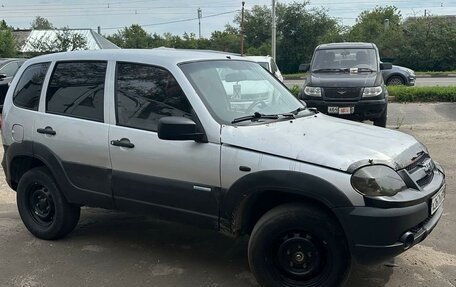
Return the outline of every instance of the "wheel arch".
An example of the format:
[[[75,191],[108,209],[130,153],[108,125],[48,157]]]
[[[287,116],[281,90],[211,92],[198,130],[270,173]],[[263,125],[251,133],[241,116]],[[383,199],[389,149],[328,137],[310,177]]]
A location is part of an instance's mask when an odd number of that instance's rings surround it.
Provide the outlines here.
[[[399,73],[394,73],[390,75],[389,75],[385,82],[388,86],[388,82],[389,82],[391,78],[396,77],[397,77],[401,78],[404,84],[406,84],[407,80],[405,76]]]
[[[293,202],[297,202],[319,206],[323,210],[327,212],[336,219],[340,225],[340,222],[337,217],[331,210],[332,208],[346,206],[352,206],[352,204],[342,191],[326,180],[313,175],[292,171],[264,171],[251,174],[244,177],[235,182],[231,188],[225,192],[221,208],[220,228],[222,232],[227,233],[233,236],[238,236],[250,233],[260,217],[273,208],[282,204]]]

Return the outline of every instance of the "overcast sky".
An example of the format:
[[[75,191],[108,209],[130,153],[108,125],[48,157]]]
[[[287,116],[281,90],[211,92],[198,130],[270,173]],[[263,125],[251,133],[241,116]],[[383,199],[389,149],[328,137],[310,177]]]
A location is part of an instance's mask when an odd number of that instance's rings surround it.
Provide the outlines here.
[[[39,15],[47,18],[57,27],[67,26],[71,28],[96,28],[100,26],[103,33],[110,34],[115,32],[120,27],[128,26],[132,24],[141,24],[148,32],[161,34],[165,32],[181,35],[185,32],[198,34],[197,8],[201,7],[203,19],[201,19],[202,33],[203,37],[209,37],[213,30],[223,30],[225,25],[232,22],[235,12],[240,9],[242,0],[190,0],[145,0],[141,1],[135,0],[128,1],[124,0],[84,0],[80,1],[60,0],[44,0],[40,1],[22,0],[0,0],[0,19],[5,19],[9,25],[21,28],[28,28],[32,20]],[[401,9],[403,16],[423,15],[425,10],[435,15],[456,15],[456,0],[382,0],[311,0],[308,7],[322,7],[328,10],[329,14],[345,25],[353,25],[357,16],[361,11],[380,5],[393,5]],[[264,5],[271,6],[271,0],[246,0],[246,10],[255,5]],[[277,0],[281,3],[290,3],[296,1],[290,0]]]

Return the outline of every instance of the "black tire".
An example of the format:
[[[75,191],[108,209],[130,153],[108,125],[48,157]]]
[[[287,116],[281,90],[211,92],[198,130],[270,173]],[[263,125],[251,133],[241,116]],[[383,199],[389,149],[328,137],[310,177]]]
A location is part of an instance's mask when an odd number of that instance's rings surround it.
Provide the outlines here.
[[[388,79],[386,84],[389,85],[404,85],[405,83],[404,79],[400,76],[393,76]]]
[[[382,115],[378,118],[373,120],[373,124],[376,126],[382,127],[386,127],[387,119],[387,107],[385,107],[385,110]]]
[[[338,286],[344,284],[348,276],[351,265],[351,258],[344,234],[337,222],[328,214],[315,207],[299,204],[286,204],[275,208],[266,213],[256,224],[251,235],[248,248],[248,256],[250,268],[261,286],[268,287],[311,287]]]
[[[42,239],[51,240],[62,238],[73,230],[79,221],[81,207],[69,204],[63,196],[49,172],[45,167],[37,167],[26,172],[20,179],[17,189],[17,204],[19,213],[22,220],[27,229],[35,236]]]

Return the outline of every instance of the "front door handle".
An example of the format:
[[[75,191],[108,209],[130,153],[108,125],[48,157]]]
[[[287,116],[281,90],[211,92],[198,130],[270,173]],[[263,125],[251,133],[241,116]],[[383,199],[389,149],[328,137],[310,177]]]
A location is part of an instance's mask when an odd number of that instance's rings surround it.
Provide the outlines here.
[[[56,135],[56,132],[51,128],[53,127],[47,126],[44,128],[38,128],[37,131],[38,133],[50,135]]]
[[[128,148],[133,148],[136,146],[133,143],[132,144],[128,138],[123,138],[119,140],[113,140],[111,141],[111,145],[116,146]]]

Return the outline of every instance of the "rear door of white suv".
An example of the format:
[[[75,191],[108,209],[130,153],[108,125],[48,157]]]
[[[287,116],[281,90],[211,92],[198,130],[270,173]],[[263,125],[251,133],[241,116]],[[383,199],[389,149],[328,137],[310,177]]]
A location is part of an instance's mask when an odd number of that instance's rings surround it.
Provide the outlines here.
[[[40,157],[49,152],[58,159],[56,164],[62,165],[58,170],[63,169],[66,177],[76,192],[67,193],[71,201],[80,201],[75,197],[80,197],[82,202],[93,202],[97,205],[107,207],[112,203],[112,195],[110,187],[110,170],[111,166],[109,157],[108,136],[108,125],[104,123],[104,98],[106,83],[107,61],[70,61],[53,62],[45,82],[46,89],[39,105],[40,115],[35,117],[33,141],[35,154]]]

